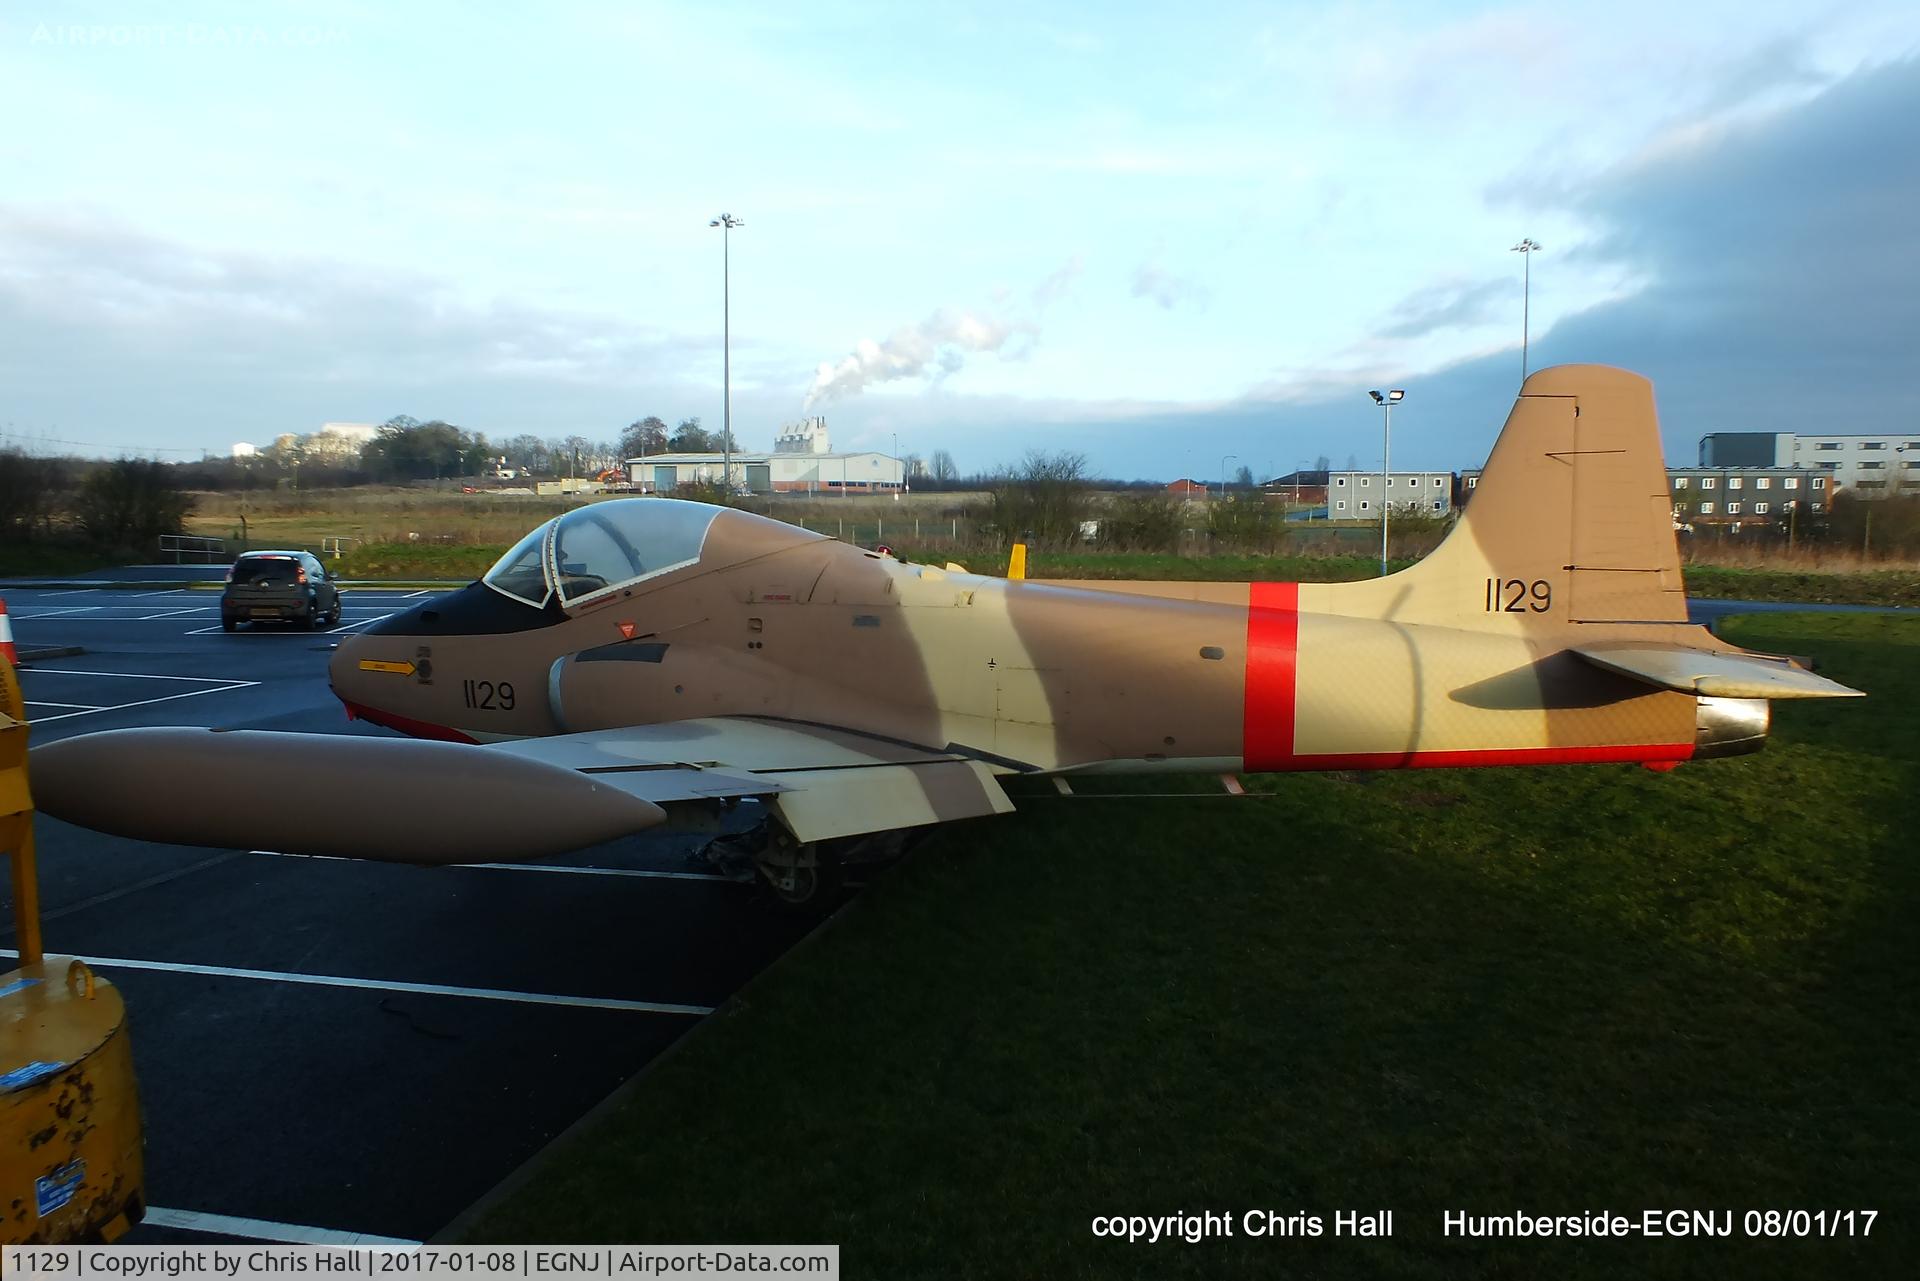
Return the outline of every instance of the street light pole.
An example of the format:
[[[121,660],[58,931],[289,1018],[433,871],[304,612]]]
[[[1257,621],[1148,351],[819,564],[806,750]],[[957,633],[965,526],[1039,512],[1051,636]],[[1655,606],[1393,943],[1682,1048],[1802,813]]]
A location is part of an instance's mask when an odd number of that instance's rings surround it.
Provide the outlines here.
[[[1530,320],[1530,258],[1532,253],[1540,250],[1542,246],[1528,238],[1524,238],[1521,242],[1511,247],[1510,251],[1520,253],[1523,258],[1523,345],[1522,382],[1524,383],[1528,369],[1528,355]]]
[[[1384,393],[1378,390],[1369,391],[1369,396],[1383,408],[1383,492],[1381,514],[1381,537],[1380,570],[1382,578],[1388,574],[1388,546],[1390,499],[1385,495],[1391,484],[1390,455],[1390,424],[1392,407],[1404,399],[1406,392],[1401,389],[1393,389]]]
[[[722,480],[723,502],[731,502],[731,488],[730,365],[730,230],[743,225],[743,221],[728,213],[723,213],[710,221],[709,227],[721,227],[723,231],[723,469]]]

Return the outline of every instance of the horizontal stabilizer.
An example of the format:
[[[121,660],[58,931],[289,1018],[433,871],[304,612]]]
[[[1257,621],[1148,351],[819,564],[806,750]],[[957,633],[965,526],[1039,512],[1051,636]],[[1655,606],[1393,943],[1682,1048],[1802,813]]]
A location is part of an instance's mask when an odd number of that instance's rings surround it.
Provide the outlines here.
[[[1852,697],[1863,696],[1862,692],[1815,674],[1785,658],[1738,652],[1714,651],[1678,645],[1624,641],[1578,646],[1571,651],[1594,665],[1663,688],[1704,697],[1775,699]]]
[[[36,805],[43,813],[99,831],[158,842],[427,864],[515,860],[562,853],[652,827],[666,817],[661,807],[575,769],[470,745],[436,741],[252,730],[158,727],[116,730],[68,738],[32,749],[29,766]]]

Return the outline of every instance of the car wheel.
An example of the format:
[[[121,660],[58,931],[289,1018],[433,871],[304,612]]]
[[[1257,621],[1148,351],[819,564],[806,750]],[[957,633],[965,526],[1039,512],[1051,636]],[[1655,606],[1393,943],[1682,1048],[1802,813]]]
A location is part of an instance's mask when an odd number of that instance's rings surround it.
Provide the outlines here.
[[[237,619],[229,618],[222,618],[222,626],[224,631],[229,633],[236,632],[238,625]]]

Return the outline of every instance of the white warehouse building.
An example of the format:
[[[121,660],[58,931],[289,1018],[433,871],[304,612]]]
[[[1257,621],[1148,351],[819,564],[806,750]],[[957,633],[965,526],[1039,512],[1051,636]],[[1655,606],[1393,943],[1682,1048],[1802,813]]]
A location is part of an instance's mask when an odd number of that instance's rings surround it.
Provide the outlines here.
[[[788,452],[762,453],[735,452],[731,456],[731,487],[756,493],[867,494],[902,492],[907,486],[903,461],[877,452],[815,453]],[[721,452],[663,454],[626,459],[624,464],[630,483],[638,493],[663,493],[685,484],[719,484],[725,464]]]

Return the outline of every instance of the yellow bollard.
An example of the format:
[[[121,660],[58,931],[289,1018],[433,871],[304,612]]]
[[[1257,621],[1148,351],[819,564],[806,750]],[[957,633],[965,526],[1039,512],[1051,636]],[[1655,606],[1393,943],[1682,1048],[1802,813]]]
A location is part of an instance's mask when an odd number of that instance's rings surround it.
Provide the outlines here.
[[[1006,577],[1010,580],[1022,580],[1026,578],[1027,548],[1025,542],[1015,542],[1012,546]]]
[[[75,958],[43,956],[27,757],[27,727],[20,687],[11,662],[0,656],[0,853],[9,857],[19,969],[0,976],[0,1244],[114,1240],[144,1215],[143,1133],[123,1002],[118,991]]]

